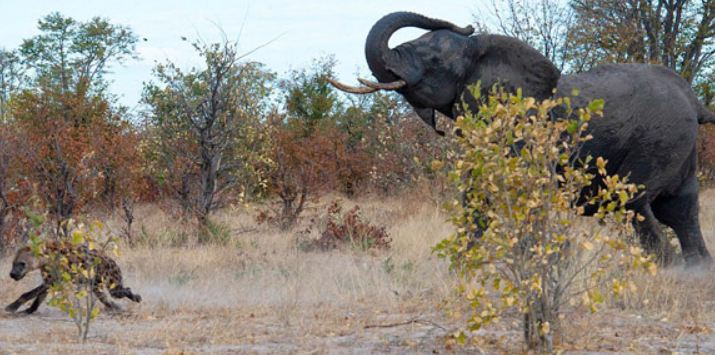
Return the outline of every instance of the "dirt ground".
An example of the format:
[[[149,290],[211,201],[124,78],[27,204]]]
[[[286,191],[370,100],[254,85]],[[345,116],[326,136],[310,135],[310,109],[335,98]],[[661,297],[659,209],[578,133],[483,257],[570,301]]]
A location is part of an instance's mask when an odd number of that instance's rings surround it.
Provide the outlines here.
[[[256,226],[250,212],[229,210],[221,212],[217,220],[231,228],[231,243],[227,246],[170,247],[170,240],[183,232],[180,226],[150,205],[138,210],[137,233],[161,246],[126,248],[118,260],[124,272],[126,285],[144,297],[141,304],[120,301],[125,311],[120,314],[101,313],[93,323],[87,344],[79,342],[74,324],[61,312],[44,304],[35,315],[13,315],[0,310],[0,354],[63,354],[294,353],[523,353],[517,317],[505,317],[500,323],[474,333],[466,347],[456,345],[451,337],[463,324],[464,316],[452,292],[455,280],[444,261],[434,257],[430,248],[452,231],[446,217],[434,203],[407,199],[358,201],[367,219],[386,226],[394,246],[387,252],[368,253],[352,250],[325,252],[303,252],[295,244],[295,232],[283,233],[267,227]],[[715,273],[711,270],[691,270],[677,266],[636,281],[639,292],[622,301],[611,302],[596,314],[567,310],[564,337],[558,343],[558,348],[572,354],[621,353],[715,353]],[[9,278],[10,257],[0,258],[0,305],[6,305],[41,281],[37,274],[16,283]],[[700,196],[703,229],[711,251],[715,251],[715,191],[707,191]]]

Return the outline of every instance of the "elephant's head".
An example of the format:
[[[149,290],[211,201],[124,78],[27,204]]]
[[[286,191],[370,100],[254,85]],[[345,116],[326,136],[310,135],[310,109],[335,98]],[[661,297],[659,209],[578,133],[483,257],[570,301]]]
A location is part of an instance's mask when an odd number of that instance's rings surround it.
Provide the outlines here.
[[[470,26],[459,27],[451,23],[408,12],[396,12],[388,15],[379,20],[369,32],[365,46],[366,58],[370,69],[379,83],[358,79],[365,87],[353,87],[331,81],[339,89],[353,93],[368,93],[380,90],[395,90],[403,95],[425,122],[435,128],[435,110],[452,118],[456,117],[455,105],[467,91],[467,87],[481,81],[483,87],[488,89],[494,84],[499,83],[509,89],[521,87],[526,95],[542,98],[550,96],[557,83],[560,74],[550,61],[538,52],[522,42],[505,36],[487,35],[471,36],[475,30]],[[404,27],[417,27],[431,31],[418,38],[390,49],[387,44],[393,33]]]

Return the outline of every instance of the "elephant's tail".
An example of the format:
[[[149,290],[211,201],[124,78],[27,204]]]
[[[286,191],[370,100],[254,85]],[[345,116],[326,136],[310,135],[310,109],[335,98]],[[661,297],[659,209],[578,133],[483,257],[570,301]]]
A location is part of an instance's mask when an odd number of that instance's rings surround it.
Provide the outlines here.
[[[715,123],[715,113],[714,113],[708,109],[705,105],[700,104],[699,107],[700,111],[698,115],[698,122],[699,124],[708,123]]]

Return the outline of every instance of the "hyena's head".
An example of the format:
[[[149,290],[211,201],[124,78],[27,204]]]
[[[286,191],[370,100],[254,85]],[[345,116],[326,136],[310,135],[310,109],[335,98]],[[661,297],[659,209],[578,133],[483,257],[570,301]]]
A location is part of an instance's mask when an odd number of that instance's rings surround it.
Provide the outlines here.
[[[18,250],[12,264],[12,269],[10,273],[11,278],[15,280],[20,280],[28,273],[38,268],[39,264],[37,258],[29,246],[22,248]]]

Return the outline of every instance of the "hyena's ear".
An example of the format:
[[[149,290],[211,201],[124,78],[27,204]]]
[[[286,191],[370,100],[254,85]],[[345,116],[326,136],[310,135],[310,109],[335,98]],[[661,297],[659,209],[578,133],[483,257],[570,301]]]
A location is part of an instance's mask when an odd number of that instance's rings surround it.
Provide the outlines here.
[[[28,252],[32,252],[29,246],[25,246],[20,248],[15,252],[15,256],[13,260],[13,263],[23,260],[28,258]]]

